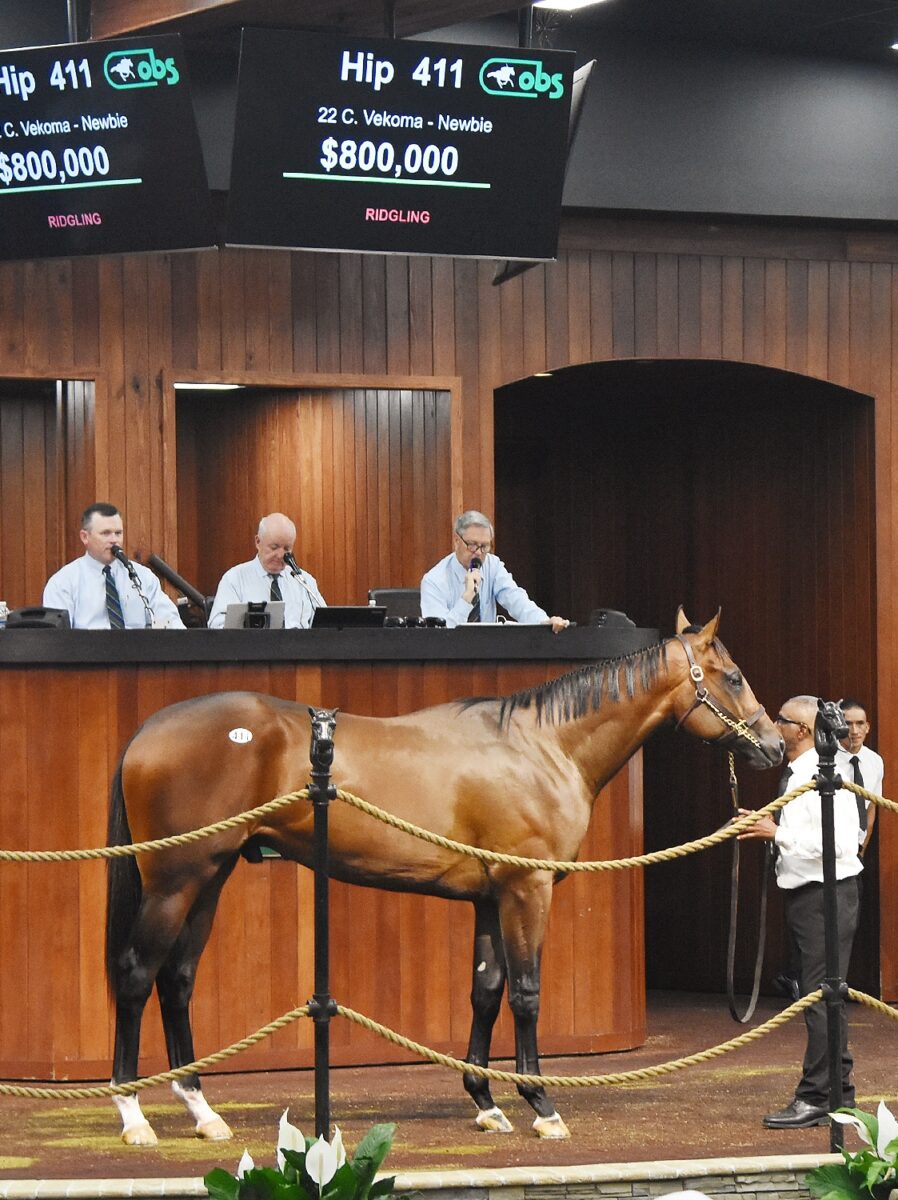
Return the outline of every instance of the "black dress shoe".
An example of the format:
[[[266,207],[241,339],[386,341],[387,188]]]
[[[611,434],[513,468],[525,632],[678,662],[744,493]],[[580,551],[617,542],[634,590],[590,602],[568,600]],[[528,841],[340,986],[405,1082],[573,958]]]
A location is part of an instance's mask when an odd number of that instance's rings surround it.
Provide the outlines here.
[[[778,1112],[766,1115],[762,1122],[765,1127],[773,1129],[791,1129],[815,1126],[828,1123],[829,1113],[829,1107],[813,1105],[796,1097],[787,1107]]]
[[[784,972],[774,977],[773,984],[777,991],[782,995],[796,1002],[800,997],[800,990],[798,980]]]

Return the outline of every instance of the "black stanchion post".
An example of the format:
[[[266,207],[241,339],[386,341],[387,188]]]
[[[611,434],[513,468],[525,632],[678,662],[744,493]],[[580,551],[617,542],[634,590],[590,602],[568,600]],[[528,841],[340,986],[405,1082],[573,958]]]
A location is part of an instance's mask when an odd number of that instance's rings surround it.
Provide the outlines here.
[[[310,755],[311,769],[309,795],[313,805],[314,825],[314,995],[307,1005],[314,1022],[315,1134],[329,1140],[330,1122],[329,1068],[329,1027],[331,1017],[336,1014],[336,1004],[329,992],[329,886],[328,805],[337,793],[331,782],[330,770],[333,759],[336,710],[309,708],[312,727]]]
[[[835,857],[834,795],[842,779],[836,774],[835,759],[839,738],[848,735],[841,709],[835,702],[821,702],[814,728],[815,747],[819,756],[817,790],[821,799],[825,954],[826,975],[822,989],[826,1007],[830,1102],[830,1111],[834,1111],[843,1105],[841,1020],[848,988],[840,976],[839,953],[838,902]],[[837,1153],[845,1143],[842,1123],[830,1122],[830,1150]]]

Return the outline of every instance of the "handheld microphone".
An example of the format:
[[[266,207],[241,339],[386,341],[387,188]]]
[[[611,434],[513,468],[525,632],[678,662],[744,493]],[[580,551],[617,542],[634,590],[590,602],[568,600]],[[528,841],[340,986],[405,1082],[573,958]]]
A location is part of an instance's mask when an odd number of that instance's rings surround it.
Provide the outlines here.
[[[469,566],[469,571],[478,570],[482,568],[482,561],[479,557],[475,556],[471,560]],[[477,583],[475,583],[474,593],[475,597],[479,594],[479,587]]]
[[[291,570],[294,575],[299,576],[301,571],[291,551],[285,551],[284,558],[284,562]]]

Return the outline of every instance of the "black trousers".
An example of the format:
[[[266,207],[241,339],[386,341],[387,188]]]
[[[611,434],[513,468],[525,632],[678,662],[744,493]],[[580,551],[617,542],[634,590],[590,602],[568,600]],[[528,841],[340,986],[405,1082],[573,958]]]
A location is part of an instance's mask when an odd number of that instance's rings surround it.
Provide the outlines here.
[[[812,883],[796,889],[784,890],[786,933],[797,949],[801,995],[805,995],[819,988],[826,977],[823,890],[823,883]],[[796,1097],[817,1106],[827,1106],[829,1102],[829,1079],[825,1004],[821,1001],[805,1011],[807,1042],[801,1078],[795,1092]],[[838,882],[836,886],[838,922],[839,972],[842,979],[846,978],[858,918],[859,902],[856,876]],[[840,1014],[843,1104],[854,1105],[854,1087],[851,1078],[853,1063],[847,1044],[847,1014],[843,1003]]]

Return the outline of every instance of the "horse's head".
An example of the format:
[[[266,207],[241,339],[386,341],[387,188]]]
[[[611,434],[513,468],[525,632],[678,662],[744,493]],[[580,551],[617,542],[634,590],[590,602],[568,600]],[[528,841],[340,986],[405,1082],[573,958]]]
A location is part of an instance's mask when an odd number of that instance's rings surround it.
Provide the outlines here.
[[[761,769],[780,764],[783,754],[783,743],[779,732],[757,700],[739,668],[717,637],[720,612],[703,627],[691,626],[681,607],[678,611],[676,639],[684,651],[687,675],[674,694],[674,709],[678,728],[682,726],[693,735],[739,754],[753,767]]]
[[[814,727],[815,747],[819,756],[833,758],[840,747],[840,741],[847,737],[848,731],[844,711],[838,702],[817,699],[818,714]]]

